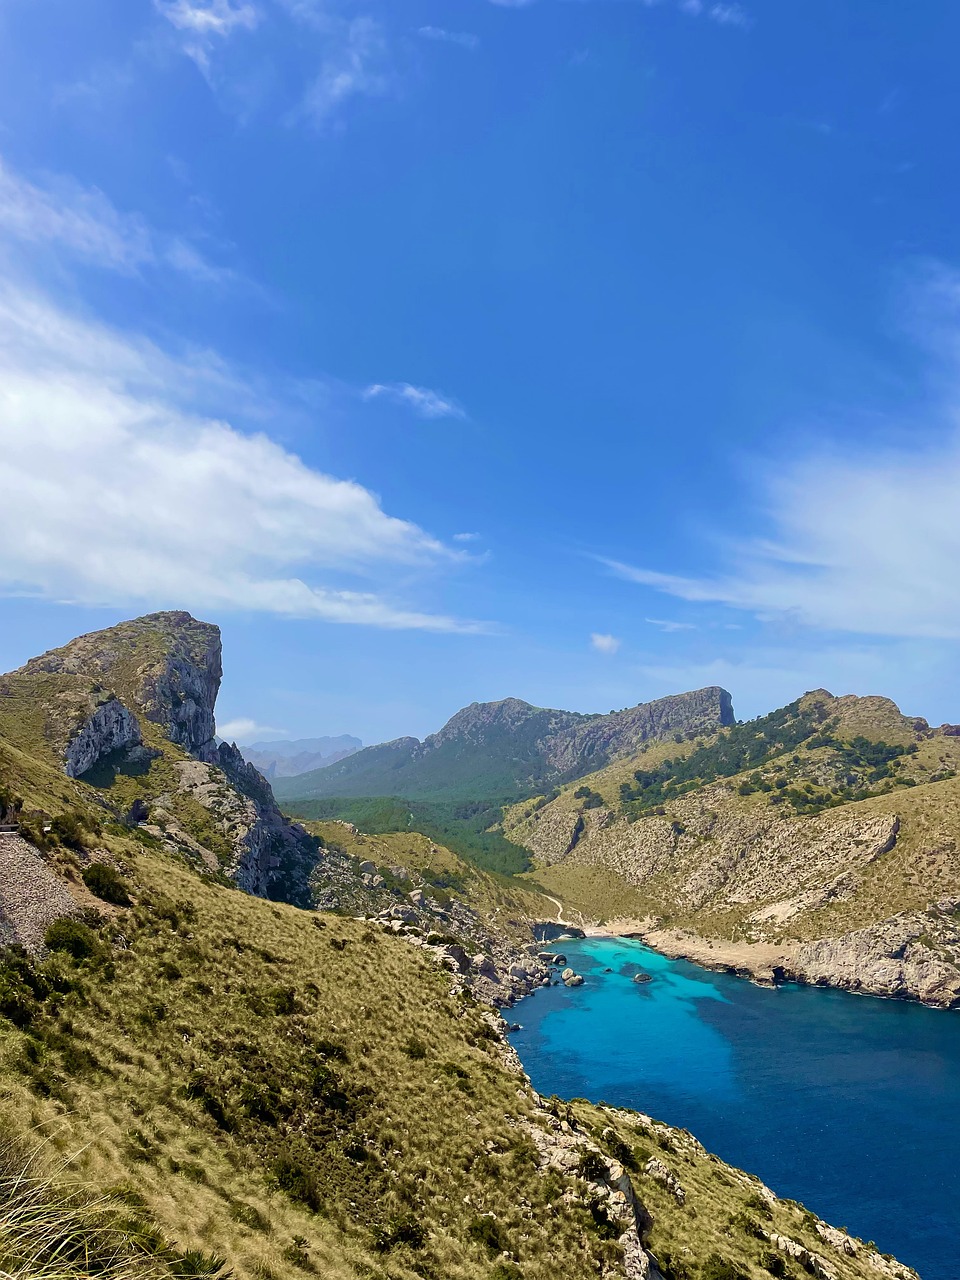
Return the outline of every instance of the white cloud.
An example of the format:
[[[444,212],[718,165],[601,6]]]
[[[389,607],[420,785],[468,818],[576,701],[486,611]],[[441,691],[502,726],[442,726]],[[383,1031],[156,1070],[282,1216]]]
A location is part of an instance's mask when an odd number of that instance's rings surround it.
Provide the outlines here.
[[[960,520],[957,515],[960,486],[960,436],[952,434],[933,447],[904,450],[878,448],[845,456],[826,452],[792,463],[785,462],[765,477],[761,519],[770,525],[769,537],[758,537],[730,547],[727,568],[712,576],[666,573],[617,561],[605,561],[618,576],[683,600],[720,603],[768,619],[785,617],[800,625],[836,631],[898,637],[960,638]]]
[[[291,738],[289,731],[259,724],[253,718],[239,717],[217,726],[218,736],[225,741],[237,743],[241,745],[266,739],[272,740],[277,739],[281,740]]]
[[[598,633],[592,633],[590,637],[590,642],[593,649],[601,653],[608,655],[613,655],[617,653],[621,646],[621,640],[613,635]]]
[[[260,19],[259,11],[250,3],[233,4],[230,0],[154,0],[156,9],[179,30],[195,33],[202,36],[213,35],[227,37],[236,29],[254,30]]]
[[[739,3],[711,2],[707,0],[678,0],[678,8],[683,13],[693,17],[703,16],[720,25],[748,29],[752,24],[749,14]],[[648,7],[655,7],[661,0],[644,0]]]
[[[137,214],[121,213],[99,189],[83,187],[65,178],[52,178],[42,187],[11,171],[0,156],[0,235],[26,244],[55,246],[74,258],[126,274],[135,274],[147,267],[167,267],[201,282],[222,282],[235,278],[232,271],[210,264],[194,246],[180,237],[157,234]]]
[[[437,391],[404,383],[374,384],[365,389],[363,396],[366,400],[384,397],[397,403],[409,406],[418,416],[428,419],[437,419],[447,417],[462,418],[466,416],[464,410],[453,400]]]
[[[165,605],[210,610],[239,609],[384,627],[451,631],[478,630],[475,624],[410,608],[376,589],[357,589],[351,579],[433,570],[462,558],[409,521],[386,515],[376,497],[360,485],[315,471],[264,435],[245,434],[221,418],[253,393],[222,361],[199,352],[181,358],[63,310],[41,295],[9,284],[0,285],[0,457],[3,461],[3,499],[0,503],[0,591],[92,605]]]
[[[707,10],[707,15],[714,21],[720,24],[745,28],[750,25],[750,20],[745,10],[737,3],[713,3]]]
[[[258,26],[261,16],[257,7],[245,1],[236,4],[229,0],[154,0],[154,8],[182,34],[182,47],[184,54],[193,60],[207,79],[211,81],[211,51],[215,43],[224,41],[237,31],[251,32]]]
[[[306,92],[297,116],[306,119],[319,126],[326,125],[348,99],[360,95],[376,96],[385,94],[389,90],[391,82],[387,44],[382,27],[370,17],[359,17],[349,21],[330,20],[329,25],[325,24],[326,48],[319,71]]]
[[[644,620],[649,624],[656,626],[665,633],[672,633],[689,630],[695,630],[696,628],[694,624],[670,620],[652,618],[648,617]]]
[[[428,25],[418,28],[418,34],[423,38],[439,42],[452,43],[468,49],[474,49],[480,44],[479,37],[472,33],[451,31],[446,29]]]
[[[476,532],[461,532],[453,535],[453,540],[459,542],[472,542],[478,540],[481,535]]]

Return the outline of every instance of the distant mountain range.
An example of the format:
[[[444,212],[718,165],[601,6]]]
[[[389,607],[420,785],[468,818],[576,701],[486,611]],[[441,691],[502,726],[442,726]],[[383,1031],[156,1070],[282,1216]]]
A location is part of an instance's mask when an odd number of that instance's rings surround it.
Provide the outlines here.
[[[334,737],[322,737],[288,741],[258,742],[239,748],[243,757],[268,779],[294,777],[332,765],[360,751],[364,745],[360,739],[346,734]]]
[[[367,748],[337,762],[293,778],[277,776],[276,795],[288,799],[389,796],[438,801],[486,800],[532,794],[600,768],[623,755],[633,753],[649,740],[694,737],[735,723],[730,694],[716,686],[660,699],[606,715],[592,715],[537,707],[515,698],[489,703],[474,703],[458,712],[440,731],[422,741],[410,737]]]

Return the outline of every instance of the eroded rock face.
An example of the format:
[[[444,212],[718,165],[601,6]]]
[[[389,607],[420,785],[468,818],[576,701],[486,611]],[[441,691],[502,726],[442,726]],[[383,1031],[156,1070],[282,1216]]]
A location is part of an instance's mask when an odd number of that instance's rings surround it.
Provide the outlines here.
[[[317,842],[281,814],[268,783],[233,745],[216,743],[214,709],[222,675],[220,629],[180,611],[148,615],[77,639],[35,659],[6,678],[11,694],[43,707],[46,714],[44,739],[69,776],[81,777],[99,761],[122,750],[141,752],[145,762],[164,753],[175,762],[179,783],[174,791],[145,797],[137,821],[147,819],[157,835],[212,873],[228,874],[243,890],[308,905],[308,879],[316,859]],[[165,743],[181,750],[166,752]]]
[[[69,741],[64,752],[64,770],[70,777],[80,777],[106,756],[122,749],[140,745],[141,741],[140,727],[135,717],[116,697],[109,697],[94,709]]]
[[[167,738],[198,758],[213,761],[216,755],[214,709],[222,674],[220,632],[216,626],[196,620],[183,611],[150,614],[76,639],[29,662],[15,675],[26,677],[45,675],[73,676],[95,689],[104,688],[118,697],[127,709],[158,725]]]
[[[943,1008],[960,1008],[960,921],[953,915],[933,911],[904,913],[864,929],[800,945],[795,952],[796,974],[808,983],[833,985],[856,991],[895,998],[913,998]]]

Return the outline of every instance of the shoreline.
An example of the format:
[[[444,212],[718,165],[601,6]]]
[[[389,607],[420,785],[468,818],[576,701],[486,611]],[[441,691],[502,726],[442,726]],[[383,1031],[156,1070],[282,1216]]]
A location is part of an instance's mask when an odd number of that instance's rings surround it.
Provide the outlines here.
[[[662,928],[654,918],[616,918],[603,924],[581,918],[580,924],[563,921],[579,931],[584,938],[619,938],[636,940],[669,959],[685,960],[709,971],[720,972],[749,981],[758,986],[772,988],[793,984],[913,1004],[926,1008],[960,1013],[960,1006],[954,1001],[923,997],[918,991],[902,986],[892,990],[869,985],[856,975],[846,978],[833,972],[822,970],[814,974],[807,971],[791,948],[769,943],[728,942],[721,939],[709,939],[688,930]]]
[[[753,943],[729,943],[722,940],[707,939],[690,931],[659,928],[649,920],[619,918],[602,925],[594,923],[582,926],[585,938],[622,938],[636,940],[668,958],[686,960],[708,970],[723,972],[752,981],[756,985],[771,987],[797,980],[789,970],[793,959],[787,951],[773,944]]]

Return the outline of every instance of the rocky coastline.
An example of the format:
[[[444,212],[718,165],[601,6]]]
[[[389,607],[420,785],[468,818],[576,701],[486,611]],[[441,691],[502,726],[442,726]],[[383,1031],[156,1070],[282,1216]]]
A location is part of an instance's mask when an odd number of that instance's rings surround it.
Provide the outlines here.
[[[833,988],[856,994],[908,1001],[946,1010],[960,1010],[960,969],[934,946],[942,936],[943,946],[960,945],[960,926],[952,900],[927,913],[909,913],[837,937],[799,943],[734,942],[700,935],[689,930],[665,928],[656,920],[615,919],[604,924],[585,924],[583,936],[634,938],[671,959],[684,959],[710,970],[727,973],[767,987],[794,984]]]

